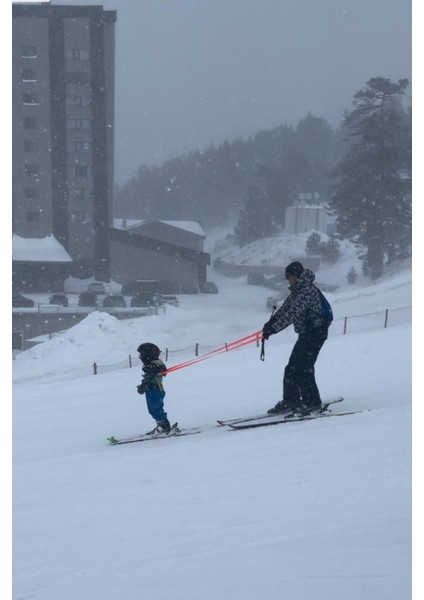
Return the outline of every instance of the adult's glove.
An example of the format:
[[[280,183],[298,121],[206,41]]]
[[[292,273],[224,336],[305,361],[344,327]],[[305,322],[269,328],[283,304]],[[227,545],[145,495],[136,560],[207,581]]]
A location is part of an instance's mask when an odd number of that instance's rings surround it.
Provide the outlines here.
[[[144,383],[140,383],[137,387],[137,392],[142,395],[146,392],[148,385],[148,383],[146,382]]]
[[[269,340],[267,339],[272,335],[276,333],[272,326],[268,322],[263,326],[262,335],[265,340]]]

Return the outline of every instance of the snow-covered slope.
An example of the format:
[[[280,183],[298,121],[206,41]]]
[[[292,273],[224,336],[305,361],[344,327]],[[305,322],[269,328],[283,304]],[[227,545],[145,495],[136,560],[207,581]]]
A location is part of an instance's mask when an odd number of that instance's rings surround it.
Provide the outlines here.
[[[192,357],[196,341],[204,352],[260,329],[269,316],[264,302],[271,291],[213,275],[221,290],[217,295],[181,296],[179,309],[170,307],[165,315],[121,322],[104,313],[94,313],[63,335],[20,355],[14,362],[13,417],[14,453],[14,598],[48,600],[139,598],[199,600],[315,599],[336,600],[396,600],[410,597],[411,535],[410,491],[411,403],[411,327],[409,323],[341,335],[334,328],[317,362],[317,378],[323,398],[342,394],[345,399],[334,411],[363,410],[356,415],[236,432],[217,427],[215,419],[262,412],[281,398],[282,372],[296,336],[290,330],[285,331],[267,341],[265,362],[259,361],[259,349],[253,344],[169,374],[165,381],[168,418],[184,427],[201,426],[201,435],[114,447],[107,446],[105,437],[138,434],[152,427],[143,397],[135,393],[141,369],[128,368],[92,375],[91,364],[109,365],[127,359],[141,341],[151,340],[170,350],[168,366]],[[330,296],[338,317],[410,305],[411,271],[405,267],[374,285],[346,286]]]
[[[212,254],[213,259],[219,258],[226,262],[238,265],[268,265],[285,267],[290,262],[306,256],[306,245],[312,231],[296,234],[282,233],[273,237],[262,239],[240,247],[235,242],[231,226],[225,229],[219,228],[209,230],[206,242],[208,251]],[[316,271],[317,281],[342,288],[350,287],[347,281],[347,276],[351,268],[355,269],[357,276],[356,286],[369,287],[371,281],[362,274],[362,262],[359,256],[359,250],[348,240],[340,240],[339,259],[333,264],[322,261],[320,269]],[[385,275],[383,281],[404,270],[410,278],[411,260],[407,259],[385,268]],[[327,242],[330,238],[322,232],[316,232],[321,236],[321,242]]]

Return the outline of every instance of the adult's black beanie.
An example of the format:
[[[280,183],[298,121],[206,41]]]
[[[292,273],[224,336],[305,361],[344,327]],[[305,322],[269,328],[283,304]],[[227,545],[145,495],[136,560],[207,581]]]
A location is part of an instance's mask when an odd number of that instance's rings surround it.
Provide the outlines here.
[[[290,275],[297,277],[298,277],[304,272],[304,268],[302,264],[298,261],[296,261],[291,263],[286,267],[285,272],[286,278]]]

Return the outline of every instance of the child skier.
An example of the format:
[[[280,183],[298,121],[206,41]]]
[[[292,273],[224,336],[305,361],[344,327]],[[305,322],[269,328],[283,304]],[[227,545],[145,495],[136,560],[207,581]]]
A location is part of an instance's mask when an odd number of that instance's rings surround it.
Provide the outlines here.
[[[159,357],[161,351],[154,343],[143,343],[136,349],[143,364],[143,377],[141,382],[137,387],[138,394],[145,394],[148,411],[150,415],[154,418],[157,424],[156,428],[151,433],[169,433],[171,427],[164,409],[164,401],[165,393],[162,382],[166,366]]]

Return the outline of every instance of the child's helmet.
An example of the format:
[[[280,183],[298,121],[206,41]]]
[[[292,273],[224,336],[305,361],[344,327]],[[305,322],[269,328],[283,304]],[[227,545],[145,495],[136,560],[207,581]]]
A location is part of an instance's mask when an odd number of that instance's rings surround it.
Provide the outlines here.
[[[140,354],[140,358],[145,359],[151,360],[159,358],[161,351],[158,346],[152,343],[144,343],[138,346],[137,351]]]

